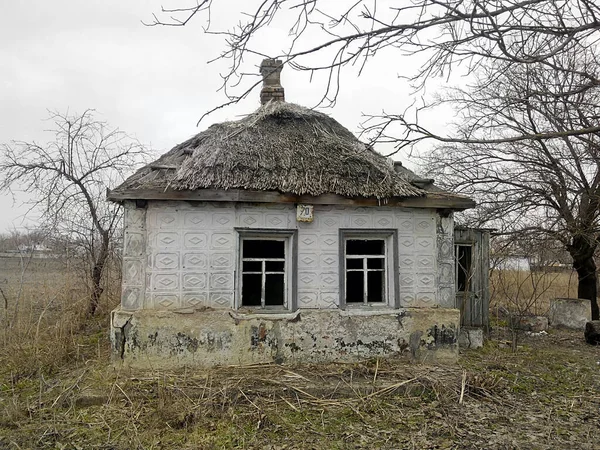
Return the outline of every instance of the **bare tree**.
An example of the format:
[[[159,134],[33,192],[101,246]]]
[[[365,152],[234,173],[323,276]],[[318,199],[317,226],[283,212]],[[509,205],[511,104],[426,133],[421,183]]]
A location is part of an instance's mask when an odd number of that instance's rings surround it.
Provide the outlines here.
[[[138,141],[94,118],[92,109],[80,115],[50,113],[50,119],[54,125],[54,140],[44,145],[19,141],[0,146],[0,190],[9,191],[22,190],[34,194],[30,211],[42,212],[41,221],[46,227],[72,239],[86,256],[88,263],[88,276],[91,285],[88,314],[93,315],[97,309],[103,290],[102,280],[113,237],[119,228],[121,215],[118,205],[105,201],[106,190],[120,181],[145,159],[146,151]]]
[[[225,48],[216,58],[229,61],[229,68],[223,75],[223,88],[229,100],[215,109],[237,102],[248,95],[261,81],[256,79],[247,84],[243,82],[247,75],[256,71],[243,69],[252,61],[266,56],[259,37],[263,29],[272,26],[289,29],[289,41],[280,43],[284,49],[277,57],[296,70],[327,73],[328,78],[321,102],[326,105],[335,103],[340,87],[340,73],[350,66],[358,67],[360,72],[370,60],[390,50],[397,50],[399,55],[421,55],[422,65],[413,73],[403,75],[418,90],[424,88],[432,77],[447,77],[450,72],[460,66],[463,73],[470,74],[482,68],[516,64],[537,64],[551,69],[565,70],[554,65],[553,58],[574,48],[594,46],[600,36],[600,3],[588,0],[423,0],[402,1],[380,0],[261,0],[244,2],[245,10],[236,14],[229,10],[219,9],[222,3],[212,0],[197,0],[196,5],[164,9],[147,25],[184,26],[194,21],[203,21],[205,32],[224,36]],[[379,138],[393,142],[400,148],[427,140],[462,142],[468,137],[437,132],[425,128],[416,121],[422,108],[413,107],[399,114],[375,115],[368,128]],[[488,138],[492,142],[505,142],[595,133],[600,130],[596,122],[558,133],[554,130],[541,129],[533,134],[513,134]],[[579,88],[584,90],[600,84],[597,73],[583,71]],[[229,29],[214,29],[213,22],[229,23]],[[393,125],[400,125],[400,131],[389,132]]]
[[[237,15],[223,9],[219,22],[215,19],[222,1],[198,0],[195,6],[165,9],[148,25],[182,26],[204,19],[204,32],[224,35],[225,47],[216,58],[229,61],[229,69],[221,75],[228,101],[214,109],[238,102],[260,84],[260,80],[245,82],[247,64],[266,56],[259,35],[270,25],[290,29],[289,38],[277,57],[295,70],[328,74],[320,105],[334,104],[340,89],[340,74],[352,66],[361,71],[372,59],[395,50],[397,54],[420,58],[422,65],[404,77],[421,94],[434,77],[446,77],[458,69],[474,83],[439,99],[425,97],[422,105],[416,103],[399,113],[372,114],[364,128],[374,139],[395,143],[397,150],[425,142],[440,143],[432,168],[447,175],[451,186],[482,199],[481,218],[501,223],[508,231],[525,230],[532,235],[549,235],[561,241],[570,254],[579,277],[579,297],[591,299],[593,318],[599,317],[596,295],[596,268],[593,257],[598,244],[598,219],[600,179],[598,144],[598,89],[600,85],[598,59],[594,51],[600,37],[600,3],[588,0],[423,0],[402,1],[370,0],[263,0],[244,2],[246,10]],[[418,120],[423,111],[437,107],[446,102],[458,110],[461,121],[456,127],[439,130],[428,129]],[[216,23],[229,23],[229,29],[214,29]]]
[[[472,218],[478,223],[493,224],[505,233],[519,233],[531,239],[559,241],[569,253],[578,276],[578,297],[591,300],[592,318],[599,319],[597,299],[597,275],[594,257],[600,237],[600,136],[596,134],[568,135],[565,131],[584,128],[598,122],[600,115],[600,86],[581,90],[587,79],[584,74],[600,70],[597,55],[589,48],[553,56],[548,61],[555,69],[546,64],[512,65],[497,61],[496,66],[480,72],[470,88],[453,90],[439,102],[449,101],[457,107],[459,113],[456,124],[457,132],[466,142],[441,144],[429,156],[429,170],[443,180],[447,186],[475,197],[480,203]],[[551,130],[561,138],[550,140],[536,138],[520,141],[502,141],[492,138],[517,134],[535,136],[541,130]]]

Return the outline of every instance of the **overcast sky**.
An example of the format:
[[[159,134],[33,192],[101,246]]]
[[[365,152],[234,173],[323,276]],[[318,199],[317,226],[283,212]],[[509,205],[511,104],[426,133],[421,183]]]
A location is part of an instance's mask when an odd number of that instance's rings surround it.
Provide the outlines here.
[[[92,107],[105,121],[135,137],[159,154],[213,123],[251,112],[259,106],[258,91],[239,104],[214,113],[196,127],[196,123],[203,113],[226,100],[222,92],[217,92],[221,81],[219,74],[226,67],[221,63],[206,64],[224,48],[222,38],[201,33],[202,21],[192,22],[186,27],[145,27],[141,21],[151,21],[153,12],[159,12],[161,4],[181,6],[184,1],[128,0],[30,0],[26,1],[3,1],[0,17],[0,144],[15,140],[46,142],[51,137],[43,133],[49,124],[45,120],[48,109],[76,113]],[[353,131],[358,132],[362,112],[378,113],[385,109],[402,110],[409,102],[409,87],[397,78],[407,63],[394,56],[388,60],[380,58],[369,65],[359,79],[350,74],[344,78],[343,90],[335,108],[323,110]],[[307,75],[287,69],[281,74],[287,101],[311,107],[317,103],[323,91],[318,79],[311,82]],[[24,226],[23,209],[13,204],[12,198],[3,195],[0,199],[0,231]],[[287,36],[287,30],[272,27],[261,35],[264,51],[273,55],[280,53],[279,42]],[[232,26],[219,20],[231,20],[234,15],[214,12],[215,26]],[[214,2],[234,6],[245,5],[244,1]]]

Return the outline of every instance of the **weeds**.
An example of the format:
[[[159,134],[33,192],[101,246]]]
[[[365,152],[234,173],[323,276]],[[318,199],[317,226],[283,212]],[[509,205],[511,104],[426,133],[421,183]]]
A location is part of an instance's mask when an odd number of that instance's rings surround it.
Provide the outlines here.
[[[106,299],[103,315],[94,321],[85,320],[86,295],[59,268],[41,282],[25,286],[27,298],[37,300],[37,305],[24,302],[19,327],[2,337],[0,376],[0,448],[95,449],[148,449],[169,448],[194,449],[265,448],[269,449],[428,448],[598,448],[594,437],[600,422],[596,414],[600,405],[597,348],[585,347],[581,335],[551,333],[542,340],[527,337],[516,354],[501,346],[501,335],[479,350],[465,353],[457,366],[431,367],[401,361],[373,359],[362,363],[303,366],[264,365],[197,370],[130,372],[123,367],[109,365],[108,312],[114,300]]]
[[[496,312],[503,307],[516,316],[537,315],[544,315],[548,313],[551,298],[577,297],[577,276],[571,272],[548,273],[544,272],[508,270],[493,269],[490,275],[490,306],[491,312]]]

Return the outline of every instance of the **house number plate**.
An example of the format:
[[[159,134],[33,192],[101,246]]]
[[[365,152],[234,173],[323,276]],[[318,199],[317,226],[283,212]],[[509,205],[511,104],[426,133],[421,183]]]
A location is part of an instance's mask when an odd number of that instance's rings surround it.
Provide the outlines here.
[[[313,205],[309,205],[299,204],[297,206],[297,221],[300,222],[313,222],[314,216],[314,209]]]

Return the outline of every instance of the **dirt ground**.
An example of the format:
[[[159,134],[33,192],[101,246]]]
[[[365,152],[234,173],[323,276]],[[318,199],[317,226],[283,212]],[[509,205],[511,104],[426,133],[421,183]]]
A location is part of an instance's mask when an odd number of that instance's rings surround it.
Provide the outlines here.
[[[373,360],[358,364],[333,364],[325,366],[297,366],[273,365],[236,368],[231,367],[200,371],[130,373],[108,364],[107,339],[101,330],[77,341],[78,353],[67,366],[53,373],[23,374],[15,370],[0,372],[0,449],[223,449],[236,448],[297,449],[600,449],[600,348],[585,345],[582,333],[552,330],[547,336],[520,336],[516,353],[510,346],[511,333],[499,328],[483,349],[463,351],[458,365],[441,367],[418,365],[402,360]]]

